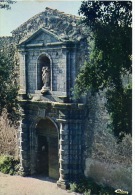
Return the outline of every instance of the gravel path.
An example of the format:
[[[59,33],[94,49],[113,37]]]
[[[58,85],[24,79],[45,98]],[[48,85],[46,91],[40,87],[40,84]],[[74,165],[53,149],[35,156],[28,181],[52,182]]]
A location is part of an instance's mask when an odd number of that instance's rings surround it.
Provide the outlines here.
[[[1,173],[0,174],[0,195],[75,195],[75,193],[70,193],[57,187],[56,182],[56,181],[46,178],[42,176],[34,178],[32,177],[28,177],[12,176]]]

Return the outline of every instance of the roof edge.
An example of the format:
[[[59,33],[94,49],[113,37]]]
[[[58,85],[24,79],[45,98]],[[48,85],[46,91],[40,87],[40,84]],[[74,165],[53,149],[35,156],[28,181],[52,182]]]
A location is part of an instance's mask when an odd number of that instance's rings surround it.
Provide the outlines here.
[[[12,34],[18,30],[23,26],[34,19],[35,19],[42,14],[49,10],[54,11],[55,11],[59,14],[64,15],[68,17],[74,17],[74,19],[79,20],[81,17],[70,14],[66,14],[65,12],[60,11],[56,9],[51,9],[53,8],[46,7],[45,10],[37,14],[30,18],[15,29],[12,31],[11,32]]]
[[[44,32],[54,37],[58,40],[61,40],[57,35],[43,28],[41,28],[39,29],[27,38],[26,39],[21,41],[18,45],[26,44],[24,43],[27,42],[31,40],[39,33],[43,31]]]

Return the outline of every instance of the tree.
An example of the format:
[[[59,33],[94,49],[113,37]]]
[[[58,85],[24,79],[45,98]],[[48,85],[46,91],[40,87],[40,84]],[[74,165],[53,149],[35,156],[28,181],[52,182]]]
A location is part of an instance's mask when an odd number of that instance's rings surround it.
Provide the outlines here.
[[[85,63],[77,77],[76,82],[75,89],[75,93],[78,95],[86,93],[90,90],[94,93],[102,90],[106,90],[106,94],[107,102],[106,107],[111,116],[112,121],[111,126],[116,136],[121,132],[131,133],[132,129],[131,125],[132,123],[131,110],[132,104],[131,98],[132,94],[130,78],[125,85],[125,77],[129,79],[132,71],[131,63],[132,49],[132,3],[129,1],[84,1],[81,6],[79,13],[84,15],[83,21],[90,29],[90,35],[91,39],[90,46],[90,54],[89,61]]]
[[[10,0],[3,0],[1,1],[0,2],[0,9],[8,9],[6,10],[11,9],[11,4],[16,3],[16,1]]]
[[[17,97],[18,93],[17,74],[16,68],[17,66],[17,59],[15,56],[15,46],[14,46],[11,44],[10,46],[4,47],[0,50],[0,115],[5,107],[6,111],[7,109],[9,120],[10,118],[12,122],[16,122],[18,118],[18,109],[19,107]]]

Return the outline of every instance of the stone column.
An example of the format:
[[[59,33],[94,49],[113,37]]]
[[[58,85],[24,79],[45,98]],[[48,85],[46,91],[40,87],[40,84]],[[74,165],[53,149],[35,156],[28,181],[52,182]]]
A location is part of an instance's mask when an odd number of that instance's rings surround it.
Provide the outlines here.
[[[26,52],[21,50],[20,52],[19,50],[20,56],[20,87],[19,94],[22,95],[26,94]]]
[[[20,162],[21,166],[20,171],[23,176],[31,174],[30,173],[30,155],[29,140],[29,123],[27,117],[27,116],[23,111],[22,117],[22,121],[20,122],[19,133],[19,140],[20,156]]]
[[[58,182],[57,180],[57,185],[63,189],[66,189],[68,184],[69,178],[69,167],[68,169],[69,163],[69,151],[68,136],[69,132],[68,123],[66,120],[62,119],[57,119],[57,120],[60,124],[60,131],[59,148],[59,162],[60,166],[59,170],[60,176]]]
[[[59,119],[57,120],[60,124],[60,144],[59,151],[60,167],[59,174],[60,172],[60,177],[57,183],[58,186],[62,188],[66,189],[70,181],[75,181],[79,179],[79,177],[83,175],[83,163],[82,156],[83,158],[82,145],[83,136],[82,131],[82,122],[81,120],[73,119],[75,120],[68,119],[70,120],[63,119]]]

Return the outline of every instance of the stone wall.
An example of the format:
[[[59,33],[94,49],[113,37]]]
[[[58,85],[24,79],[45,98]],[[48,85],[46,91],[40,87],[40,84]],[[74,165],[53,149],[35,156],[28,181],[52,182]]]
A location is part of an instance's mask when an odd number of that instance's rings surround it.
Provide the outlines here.
[[[84,158],[85,170],[84,172],[86,177],[93,178],[98,184],[111,186],[115,189],[121,189],[126,190],[130,193],[132,190],[132,139],[131,135],[127,135],[123,141],[119,143],[116,137],[114,137],[113,133],[108,127],[110,121],[110,117],[105,108],[105,104],[106,100],[103,92],[94,96],[90,95],[87,102],[88,110],[86,123],[85,130],[85,156]]]

